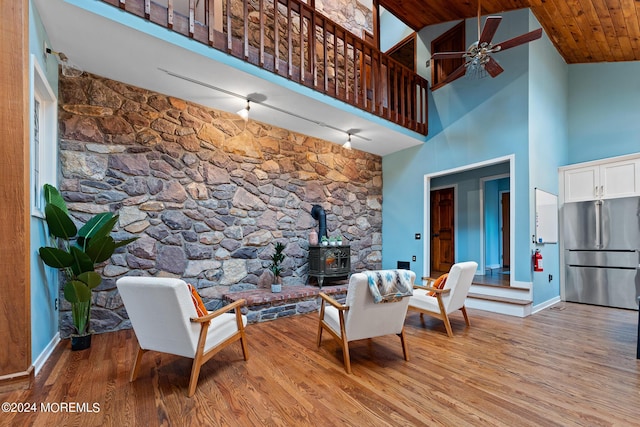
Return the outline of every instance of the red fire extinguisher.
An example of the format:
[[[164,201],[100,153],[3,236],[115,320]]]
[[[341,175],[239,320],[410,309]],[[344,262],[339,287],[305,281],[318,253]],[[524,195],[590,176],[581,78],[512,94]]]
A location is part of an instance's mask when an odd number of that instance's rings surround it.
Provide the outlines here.
[[[536,249],[534,254],[533,257],[534,271],[537,272],[542,272],[543,270],[543,266],[542,255],[539,250],[540,249]]]

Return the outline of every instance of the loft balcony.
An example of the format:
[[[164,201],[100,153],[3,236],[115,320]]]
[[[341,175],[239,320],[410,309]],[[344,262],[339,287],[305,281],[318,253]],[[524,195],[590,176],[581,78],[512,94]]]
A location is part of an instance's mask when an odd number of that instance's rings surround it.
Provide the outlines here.
[[[381,52],[371,44],[330,20],[305,3],[298,0],[99,0],[102,2],[188,38],[268,71],[421,135],[427,135],[427,81],[409,69]]]

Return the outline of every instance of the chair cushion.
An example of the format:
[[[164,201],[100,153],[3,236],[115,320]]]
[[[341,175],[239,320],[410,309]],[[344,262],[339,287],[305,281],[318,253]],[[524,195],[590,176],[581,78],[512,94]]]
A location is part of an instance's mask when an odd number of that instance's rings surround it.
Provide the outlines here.
[[[430,293],[422,289],[415,289],[414,294],[409,300],[409,306],[435,313],[440,313],[440,310],[437,298],[427,294]]]
[[[191,295],[192,301],[194,304],[198,317],[204,316],[208,314],[208,311],[205,306],[195,287],[190,284],[187,284]]]
[[[432,287],[439,289],[443,289],[446,284],[447,279],[448,277],[448,273],[445,273],[437,278],[434,283]],[[436,296],[436,292],[430,290],[427,294],[434,297]]]

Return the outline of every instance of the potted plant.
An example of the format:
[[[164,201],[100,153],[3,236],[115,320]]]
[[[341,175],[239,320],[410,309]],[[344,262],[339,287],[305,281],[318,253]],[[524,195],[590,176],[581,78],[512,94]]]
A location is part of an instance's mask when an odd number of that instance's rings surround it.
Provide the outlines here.
[[[281,276],[282,268],[281,264],[284,260],[285,256],[283,252],[286,246],[279,242],[275,245],[275,251],[271,258],[271,263],[269,268],[273,274],[273,282],[271,285],[271,289],[273,293],[281,292],[282,282]]]
[[[322,246],[327,246],[329,242],[328,238],[326,236],[322,236],[321,238],[321,242]]]
[[[341,235],[338,235],[336,238],[337,245],[342,246],[343,244],[343,239]]]
[[[63,290],[64,297],[71,305],[72,317],[75,333],[71,335],[72,350],[81,350],[89,347],[91,342],[90,319],[90,311],[93,289],[100,285],[102,278],[95,270],[95,266],[108,260],[117,248],[126,245],[138,237],[116,242],[110,234],[118,219],[118,215],[114,215],[110,212],[101,213],[94,216],[78,230],[69,214],[65,201],[55,187],[48,184],[44,185],[45,207],[45,217],[52,245],[39,248],[40,257],[46,265],[62,271],[66,280]]]

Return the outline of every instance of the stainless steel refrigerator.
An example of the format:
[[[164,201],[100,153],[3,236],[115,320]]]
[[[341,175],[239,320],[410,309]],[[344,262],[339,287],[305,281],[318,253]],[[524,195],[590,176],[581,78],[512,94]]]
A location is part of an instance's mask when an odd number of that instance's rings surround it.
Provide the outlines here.
[[[630,309],[638,309],[637,297],[640,293],[640,197],[633,197],[595,201],[567,203],[563,205],[563,221],[565,277],[564,297],[568,301]]]

